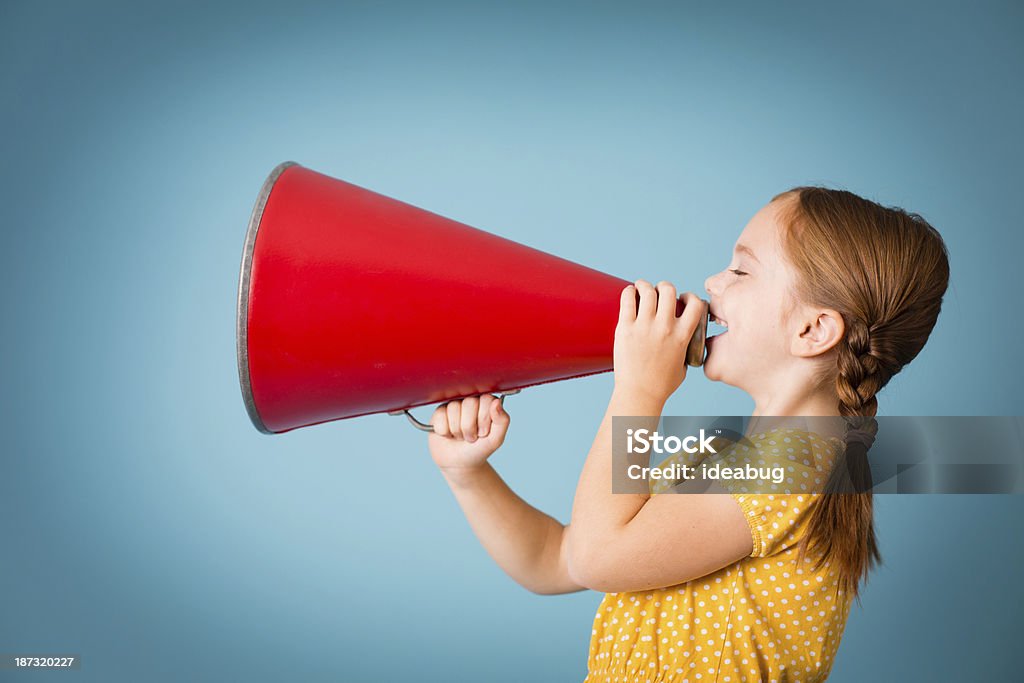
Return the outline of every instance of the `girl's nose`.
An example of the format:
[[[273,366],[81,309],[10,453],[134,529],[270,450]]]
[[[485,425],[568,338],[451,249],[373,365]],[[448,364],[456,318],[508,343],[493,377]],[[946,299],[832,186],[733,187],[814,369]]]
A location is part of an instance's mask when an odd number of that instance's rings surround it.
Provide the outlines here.
[[[704,286],[705,290],[708,294],[714,296],[718,296],[714,288],[716,278],[715,274],[705,279]]]

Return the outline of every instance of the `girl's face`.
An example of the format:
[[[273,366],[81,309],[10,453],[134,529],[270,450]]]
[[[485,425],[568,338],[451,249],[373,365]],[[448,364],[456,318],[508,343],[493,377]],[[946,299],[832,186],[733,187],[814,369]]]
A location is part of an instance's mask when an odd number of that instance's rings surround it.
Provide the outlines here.
[[[791,299],[792,272],[782,255],[782,230],[775,217],[782,199],[764,207],[752,218],[738,238],[728,267],[705,280],[705,288],[710,296],[710,309],[712,316],[725,324],[728,329],[706,340],[708,351],[703,368],[706,377],[738,387],[753,395],[770,394],[794,363],[800,360],[791,353],[791,334],[797,333],[787,322]]]

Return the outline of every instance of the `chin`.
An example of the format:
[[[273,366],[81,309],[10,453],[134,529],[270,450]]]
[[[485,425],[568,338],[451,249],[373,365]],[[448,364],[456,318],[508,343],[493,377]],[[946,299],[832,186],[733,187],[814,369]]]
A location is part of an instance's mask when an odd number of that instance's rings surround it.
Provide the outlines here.
[[[736,381],[732,381],[721,372],[716,361],[712,361],[704,364],[702,368],[705,376],[709,381],[719,382],[738,388],[743,389]]]
[[[712,381],[723,381],[722,377],[717,368],[715,362],[705,362],[702,369],[706,378]]]

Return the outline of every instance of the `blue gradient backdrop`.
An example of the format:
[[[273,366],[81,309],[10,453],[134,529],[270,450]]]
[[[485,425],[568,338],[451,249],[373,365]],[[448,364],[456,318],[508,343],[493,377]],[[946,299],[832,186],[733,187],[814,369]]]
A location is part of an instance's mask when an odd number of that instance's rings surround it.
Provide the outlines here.
[[[923,353],[881,395],[884,414],[1022,414],[1020,340],[1022,89],[1024,14],[1019,3],[810,3],[536,3],[223,3],[7,2],[0,5],[0,171],[3,443],[0,464],[0,652],[80,652],[83,670],[53,674],[0,671],[0,680],[572,681],[582,679],[598,592],[541,598],[505,577],[482,550],[427,453],[425,438],[397,417],[371,416],[268,438],[255,432],[245,414],[236,377],[234,327],[237,274],[246,222],[260,184],[276,163],[288,159],[498,234],[626,278],[666,279],[701,292],[704,276],[723,267],[741,227],[773,194],[797,183],[823,183],[920,212],[946,235],[954,275],[943,316]],[[834,670],[834,680],[1005,680],[1018,671],[1022,497],[949,496],[878,497],[878,527],[885,559],[850,618]],[[494,465],[526,500],[566,522],[578,473],[612,387],[610,374],[533,388],[507,402],[514,422]],[[670,414],[749,414],[752,402],[737,390],[708,382],[697,371],[669,403]]]

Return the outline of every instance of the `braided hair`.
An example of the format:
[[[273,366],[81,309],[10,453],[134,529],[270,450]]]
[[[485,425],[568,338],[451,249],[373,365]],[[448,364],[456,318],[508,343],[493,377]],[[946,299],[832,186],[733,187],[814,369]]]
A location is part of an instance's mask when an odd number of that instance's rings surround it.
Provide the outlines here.
[[[839,413],[846,423],[845,445],[810,516],[807,532],[800,542],[799,562],[808,554],[816,555],[815,569],[832,565],[839,573],[838,588],[857,596],[861,582],[881,557],[874,529],[871,471],[867,455],[877,431],[878,393],[924,346],[936,322],[949,278],[948,252],[939,233],[918,214],[895,207],[885,207],[847,191],[803,185],[777,195],[771,200],[780,202],[779,219],[783,227],[783,251],[796,272],[795,295],[798,299],[832,308],[842,315],[845,330],[834,355],[824,361],[820,372],[827,381],[833,378]]]

